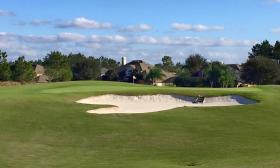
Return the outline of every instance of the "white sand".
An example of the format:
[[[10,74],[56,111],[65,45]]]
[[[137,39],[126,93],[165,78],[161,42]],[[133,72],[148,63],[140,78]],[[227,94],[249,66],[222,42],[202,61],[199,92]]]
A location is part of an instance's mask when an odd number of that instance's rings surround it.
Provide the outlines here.
[[[103,114],[120,113],[145,113],[154,112],[172,109],[185,106],[194,107],[203,107],[224,106],[230,106],[251,104],[255,103],[255,101],[236,95],[225,96],[215,97],[209,97],[205,99],[203,103],[193,104],[192,102],[194,97],[183,96],[173,95],[160,95],[162,94],[154,95],[134,96],[130,96],[114,95],[111,94],[107,95],[95,96],[83,99],[77,101],[77,103],[87,104],[104,105],[110,105],[114,107],[101,108],[87,111],[89,113]]]

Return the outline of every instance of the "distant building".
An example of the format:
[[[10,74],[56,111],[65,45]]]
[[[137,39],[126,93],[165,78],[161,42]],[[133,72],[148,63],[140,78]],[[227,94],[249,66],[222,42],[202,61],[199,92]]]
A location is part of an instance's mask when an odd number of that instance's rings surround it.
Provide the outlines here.
[[[174,85],[174,81],[177,76],[176,77],[176,73],[169,72],[163,71],[163,73],[165,76],[161,79],[157,79],[155,83],[156,86],[170,86]]]
[[[45,83],[49,82],[49,77],[45,74],[45,70],[43,66],[41,65],[37,64],[33,66],[34,68],[34,69],[36,76],[36,82],[41,83]]]
[[[153,66],[141,60],[134,60],[126,64],[119,67],[118,70],[119,77],[121,81],[125,81],[127,82],[131,80],[133,74],[138,74],[142,76],[143,77],[147,75],[152,68]]]
[[[100,73],[100,78],[102,79],[106,74],[106,72],[110,69],[105,68],[101,68]]]
[[[142,60],[134,60],[132,61],[119,67],[117,72],[121,81],[130,82],[133,80],[133,75],[136,79],[135,80],[141,83],[142,81],[143,83],[146,76],[154,66],[145,62]],[[169,85],[173,85],[173,82],[177,74],[164,71],[162,72],[166,75],[160,80],[156,80],[156,81],[155,85],[160,86]]]
[[[126,65],[127,64],[127,60],[126,57],[122,57],[121,61],[121,65]]]

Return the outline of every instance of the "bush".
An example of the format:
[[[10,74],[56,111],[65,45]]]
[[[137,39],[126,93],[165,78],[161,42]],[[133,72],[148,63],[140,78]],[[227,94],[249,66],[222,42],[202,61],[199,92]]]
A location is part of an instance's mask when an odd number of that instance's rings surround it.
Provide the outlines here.
[[[111,81],[117,81],[118,79],[118,75],[116,71],[114,70],[108,70],[102,78],[102,80]]]
[[[179,76],[175,78],[174,83],[176,86],[183,87],[203,87],[208,85],[206,80],[204,78],[200,77],[192,77],[190,73],[188,72],[190,71],[185,71],[181,73],[178,75]]]
[[[180,77],[176,77],[174,83],[176,86],[183,87],[204,87],[208,86],[207,82],[204,78],[198,77],[182,77],[178,76]]]

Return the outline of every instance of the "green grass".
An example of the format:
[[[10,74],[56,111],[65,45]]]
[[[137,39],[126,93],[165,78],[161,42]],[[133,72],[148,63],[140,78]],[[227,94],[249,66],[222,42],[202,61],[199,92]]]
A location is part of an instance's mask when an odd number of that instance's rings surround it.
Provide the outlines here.
[[[157,87],[111,82],[88,81],[86,82],[71,82],[29,85],[10,87],[0,87],[0,167],[7,168],[132,168],[186,168],[190,167],[205,168],[280,168],[280,86],[262,86],[257,88],[223,89],[193,88]],[[202,108],[186,107],[155,113],[126,115],[122,114],[101,115],[89,114],[85,112],[98,106],[78,104],[74,102],[81,98],[107,93],[126,94],[130,95],[163,93],[163,94],[204,95],[211,96],[233,94],[238,94],[260,101],[254,105],[229,107],[212,107]]]

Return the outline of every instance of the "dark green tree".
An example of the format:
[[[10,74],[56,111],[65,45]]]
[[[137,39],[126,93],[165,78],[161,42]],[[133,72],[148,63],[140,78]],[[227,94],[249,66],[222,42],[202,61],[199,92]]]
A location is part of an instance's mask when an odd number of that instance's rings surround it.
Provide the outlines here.
[[[228,87],[232,87],[235,85],[236,77],[233,71],[227,66],[218,61],[214,61],[216,62],[209,63],[207,67],[205,70],[207,79],[211,87],[221,87],[225,88]]]
[[[198,54],[193,54],[195,55],[191,55],[186,59],[185,64],[185,68],[189,70],[189,71],[192,75],[193,76],[197,76],[198,73],[204,69],[207,65],[207,60],[205,58]]]
[[[221,87],[226,88],[230,87],[234,87],[236,79],[236,77],[234,73],[230,68],[225,65],[222,65],[221,69],[220,76],[219,80]]]
[[[162,78],[166,76],[165,75],[161,69],[159,68],[155,68],[157,67],[153,68],[149,71],[149,72],[146,77],[146,79],[151,80],[154,85],[156,81],[156,80],[160,79],[164,79]]]
[[[270,59],[265,57],[255,57],[257,58],[247,60],[247,62],[242,65],[242,71],[241,78],[247,82],[249,83],[260,84],[274,84],[278,81],[280,77],[279,76],[280,72],[279,70],[279,66],[276,61]]]
[[[6,81],[10,80],[12,74],[9,63],[8,64],[7,58],[7,54],[6,52],[2,52],[0,49],[0,81]]]
[[[162,59],[162,69],[170,72],[174,72],[175,71],[175,67],[173,61],[172,62],[172,57],[168,56],[164,56]]]
[[[184,64],[183,64],[179,62],[177,62],[175,66],[176,72],[176,73],[180,73],[184,71]]]
[[[29,61],[33,64],[31,65],[38,65],[36,64],[42,65],[43,63],[44,62],[40,59],[36,59],[38,60],[33,60]]]
[[[278,41],[276,41],[276,42],[273,49],[273,59],[275,59],[280,60],[280,42]]]
[[[119,64],[120,63],[115,60],[110,58],[109,58],[101,56],[99,59],[101,67],[103,68],[112,69],[116,70],[118,68]]]
[[[185,71],[182,71],[178,73],[177,72],[177,77],[175,78],[174,83],[176,86],[185,87],[190,87],[192,85],[191,82],[192,84],[191,79],[191,75],[189,71],[187,70],[183,70]]]
[[[71,69],[73,74],[73,80],[87,80],[98,79],[100,76],[100,66],[99,59],[95,59],[94,57],[86,57],[82,54],[78,53],[79,54],[69,54],[69,56],[68,57],[71,65]]]
[[[103,80],[110,81],[114,81],[118,80],[118,75],[116,71],[112,69],[108,70],[102,78]]]
[[[273,58],[273,46],[268,42],[270,41],[266,40],[262,42],[262,43],[254,45],[252,48],[252,50],[249,54],[249,57],[252,58],[253,58],[261,56],[269,58]]]
[[[205,70],[205,72],[211,88],[213,87],[217,87],[219,84],[222,68],[221,68],[222,66],[220,62],[216,61],[211,63],[210,63]]]
[[[33,81],[35,77],[35,73],[33,68],[32,63],[25,60],[24,56],[20,57],[15,61],[12,70],[13,68],[13,75],[12,75],[14,80],[16,81],[23,82],[29,82]]]
[[[47,55],[44,59],[44,64],[46,68],[46,72],[52,81],[56,82],[59,81],[67,81],[72,80],[73,75],[72,74],[70,63],[70,62],[67,56],[62,54],[61,52],[55,51]]]

